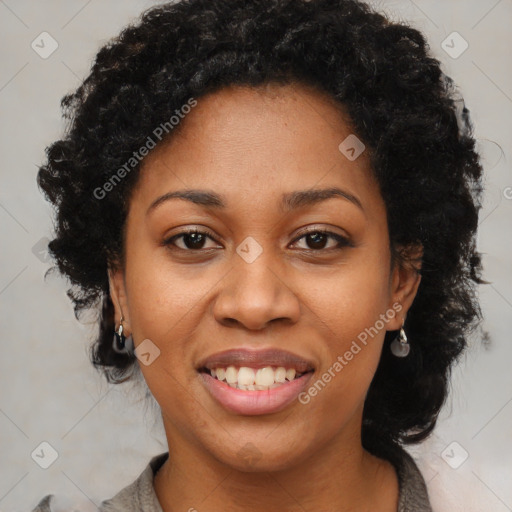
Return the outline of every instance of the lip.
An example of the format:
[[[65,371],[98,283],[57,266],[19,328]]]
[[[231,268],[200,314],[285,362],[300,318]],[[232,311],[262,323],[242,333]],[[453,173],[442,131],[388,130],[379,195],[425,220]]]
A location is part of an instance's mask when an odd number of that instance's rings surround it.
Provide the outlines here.
[[[243,366],[257,369],[269,366],[277,367],[294,368],[297,373],[305,373],[314,370],[314,365],[311,361],[291,352],[284,350],[272,348],[262,349],[257,349],[237,348],[216,353],[205,358],[197,365],[196,370],[199,371],[206,369],[210,370],[219,367],[225,368],[231,365],[239,368]]]
[[[238,348],[216,353],[207,357],[200,361],[196,368],[203,384],[215,400],[228,411],[243,415],[259,415],[279,412],[288,406],[306,387],[315,369],[313,362],[289,351],[273,348],[258,349]],[[303,375],[291,381],[287,381],[276,388],[258,391],[241,390],[234,388],[210,375],[208,371],[218,367],[227,368],[228,366],[247,367],[257,369],[269,366],[276,367],[292,368]]]
[[[313,370],[300,377],[272,389],[257,391],[241,390],[234,388],[204,372],[199,374],[201,380],[213,398],[222,406],[227,410],[242,415],[259,415],[275,413],[284,409],[295,400],[300,393],[306,388],[313,374]]]

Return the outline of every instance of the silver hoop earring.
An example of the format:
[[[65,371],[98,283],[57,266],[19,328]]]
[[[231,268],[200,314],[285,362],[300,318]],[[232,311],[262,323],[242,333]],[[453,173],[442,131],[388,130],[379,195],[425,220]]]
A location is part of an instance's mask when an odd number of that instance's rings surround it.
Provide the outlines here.
[[[392,342],[390,346],[390,350],[394,356],[401,358],[407,357],[410,351],[410,346],[408,342],[407,337],[403,328],[404,323],[400,329],[399,334]]]
[[[132,336],[125,337],[123,333],[123,327],[122,323],[123,321],[123,317],[121,317],[120,324],[118,329],[114,331],[113,344],[113,350],[118,353],[125,354],[130,354],[133,350],[133,341]]]

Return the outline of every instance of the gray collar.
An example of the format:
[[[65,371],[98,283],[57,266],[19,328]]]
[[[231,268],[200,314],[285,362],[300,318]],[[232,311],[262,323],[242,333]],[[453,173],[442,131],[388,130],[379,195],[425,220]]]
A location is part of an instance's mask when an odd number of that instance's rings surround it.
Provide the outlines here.
[[[100,512],[163,512],[154,489],[153,482],[154,476],[167,459],[170,453],[166,452],[151,458],[150,462],[136,480],[120,491],[112,498],[101,503]],[[399,497],[398,512],[432,512],[424,479],[411,456],[405,450],[401,449],[393,463],[397,471],[400,493]]]

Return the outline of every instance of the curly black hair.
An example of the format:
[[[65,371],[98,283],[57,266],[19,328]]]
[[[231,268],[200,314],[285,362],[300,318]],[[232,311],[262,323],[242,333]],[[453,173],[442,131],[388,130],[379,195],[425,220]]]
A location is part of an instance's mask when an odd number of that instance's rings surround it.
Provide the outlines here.
[[[357,0],[186,0],[152,7],[98,51],[90,73],[77,90],[62,99],[63,116],[68,120],[65,136],[46,148],[47,162],[39,168],[38,185],[56,208],[56,236],[48,245],[59,271],[67,276],[73,286],[68,290],[77,318],[84,308],[100,310],[99,334],[91,348],[91,360],[110,382],[122,382],[132,377],[136,357],[113,351],[114,311],[110,297],[107,270],[125,263],[125,220],[131,192],[136,182],[140,163],[101,200],[94,194],[146,141],[148,136],[188,101],[230,85],[295,84],[311,86],[331,97],[348,112],[356,134],[364,142],[387,209],[392,260],[405,264],[410,257],[400,249],[422,244],[421,284],[404,326],[412,347],[409,357],[400,359],[384,350],[365,402],[362,433],[364,447],[382,454],[386,444],[420,442],[432,431],[448,391],[450,369],[468,343],[469,335],[482,319],[476,288],[481,282],[481,256],[476,250],[476,235],[482,190],[482,169],[467,108],[461,108],[454,81],[442,72],[440,62],[431,56],[424,35],[404,23],[393,22]],[[397,333],[386,332],[385,349]]]

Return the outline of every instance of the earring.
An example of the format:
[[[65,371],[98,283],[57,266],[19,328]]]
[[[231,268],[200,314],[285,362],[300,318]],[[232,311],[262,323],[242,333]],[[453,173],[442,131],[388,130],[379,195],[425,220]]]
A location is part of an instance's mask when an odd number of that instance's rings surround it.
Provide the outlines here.
[[[117,330],[114,330],[113,344],[113,348],[115,352],[125,354],[130,354],[133,348],[133,341],[132,336],[125,337],[123,333],[123,327],[122,323],[123,321],[123,317],[121,317],[119,328]]]
[[[390,346],[390,350],[394,356],[401,358],[407,357],[410,351],[410,346],[408,342],[407,337],[403,328],[405,321],[405,319],[400,329],[399,334],[392,342]]]

